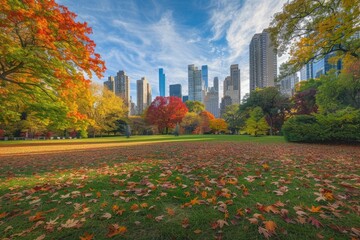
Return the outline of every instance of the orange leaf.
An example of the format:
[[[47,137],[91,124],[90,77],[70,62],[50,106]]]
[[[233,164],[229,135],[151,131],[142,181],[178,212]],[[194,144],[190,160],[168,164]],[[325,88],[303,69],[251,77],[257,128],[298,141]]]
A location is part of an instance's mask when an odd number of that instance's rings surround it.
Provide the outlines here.
[[[86,232],[85,232],[84,236],[80,236],[80,240],[92,240],[94,236],[94,234],[90,234]]]
[[[206,198],[207,196],[207,192],[206,191],[202,191],[201,194],[202,198]]]
[[[112,224],[114,225],[111,225],[109,229],[109,233],[107,235],[108,237],[112,237],[120,234],[125,234],[123,233],[127,232],[127,228],[124,226],[119,226],[116,224]]]
[[[200,204],[199,199],[198,201],[198,197],[195,198],[190,201],[190,203],[191,205]]]
[[[5,212],[4,212],[0,214],[0,219],[3,218],[4,218],[9,214]]]
[[[320,212],[321,208],[321,206],[315,207],[316,206],[312,206],[310,210],[310,212],[311,212],[315,213]]]
[[[276,223],[272,221],[265,221],[264,224],[265,224],[265,228],[270,232],[275,232],[275,230],[277,227]]]
[[[172,216],[175,215],[175,211],[174,210],[170,208],[166,208],[168,214]]]
[[[100,198],[102,194],[100,193],[102,192],[97,192],[96,194],[97,198]]]
[[[139,205],[138,204],[134,204],[129,208],[133,211],[135,211],[139,209]]]

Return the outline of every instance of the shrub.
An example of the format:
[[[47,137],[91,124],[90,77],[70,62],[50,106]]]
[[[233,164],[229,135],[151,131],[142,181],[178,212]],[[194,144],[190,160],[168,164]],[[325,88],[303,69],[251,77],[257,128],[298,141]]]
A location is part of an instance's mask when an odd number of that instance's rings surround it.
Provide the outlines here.
[[[285,138],[287,141],[296,142],[315,142],[320,141],[322,133],[321,129],[318,123],[317,122],[316,117],[312,115],[297,115],[287,120],[284,124],[282,128],[283,133]]]
[[[309,115],[301,115],[295,116],[286,121],[282,129],[285,139],[292,142],[355,142],[360,141],[360,111],[349,107],[333,113]]]

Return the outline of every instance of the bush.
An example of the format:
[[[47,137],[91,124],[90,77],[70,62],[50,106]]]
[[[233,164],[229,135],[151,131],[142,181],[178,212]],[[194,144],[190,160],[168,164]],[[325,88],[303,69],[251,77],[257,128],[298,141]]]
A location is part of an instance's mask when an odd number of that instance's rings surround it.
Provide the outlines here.
[[[360,141],[360,111],[349,107],[326,115],[322,114],[308,115],[301,115],[295,116],[286,121],[282,129],[285,139],[292,142],[355,142]]]
[[[297,115],[287,120],[284,124],[282,128],[282,131],[286,140],[288,141],[295,142],[315,142],[320,141],[320,135],[323,135],[320,127],[318,123],[317,122],[316,117],[312,115]]]

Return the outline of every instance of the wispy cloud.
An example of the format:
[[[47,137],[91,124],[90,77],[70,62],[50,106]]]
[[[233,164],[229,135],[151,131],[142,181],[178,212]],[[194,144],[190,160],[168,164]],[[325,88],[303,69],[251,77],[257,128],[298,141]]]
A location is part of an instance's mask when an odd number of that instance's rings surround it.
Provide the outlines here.
[[[152,86],[154,96],[158,95],[158,68],[163,66],[167,79],[167,84],[181,83],[183,87],[183,93],[187,95],[187,64],[195,64],[199,66],[207,64],[209,68],[209,81],[212,82],[213,77],[218,76],[222,86],[222,81],[229,73],[230,65],[236,63],[240,65],[243,95],[249,90],[249,74],[248,57],[249,45],[253,34],[260,32],[269,25],[272,16],[275,12],[280,11],[283,4],[286,0],[277,1],[259,0],[249,0],[239,1],[231,0],[193,1],[185,3],[181,1],[165,1],[161,0],[145,1],[126,1],[106,0],[98,1],[94,0],[82,1],[59,0],[60,3],[68,6],[79,15],[80,20],[89,22],[94,32],[92,37],[97,44],[97,50],[105,61],[108,69],[104,76],[115,75],[118,70],[125,70],[131,78],[132,84],[132,95],[136,100],[135,85],[136,80],[146,75]]]

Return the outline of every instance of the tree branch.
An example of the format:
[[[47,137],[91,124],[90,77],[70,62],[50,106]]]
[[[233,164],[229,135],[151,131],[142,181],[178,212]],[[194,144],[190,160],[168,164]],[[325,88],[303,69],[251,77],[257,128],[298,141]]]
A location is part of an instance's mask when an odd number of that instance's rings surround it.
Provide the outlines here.
[[[24,82],[20,82],[10,79],[3,75],[0,75],[0,79],[1,79],[8,82],[16,84],[23,88],[25,88],[24,85],[28,85],[33,86],[38,88],[46,94],[51,100],[55,102],[57,100],[51,96],[46,90],[47,89],[45,89],[39,85],[35,83]]]

